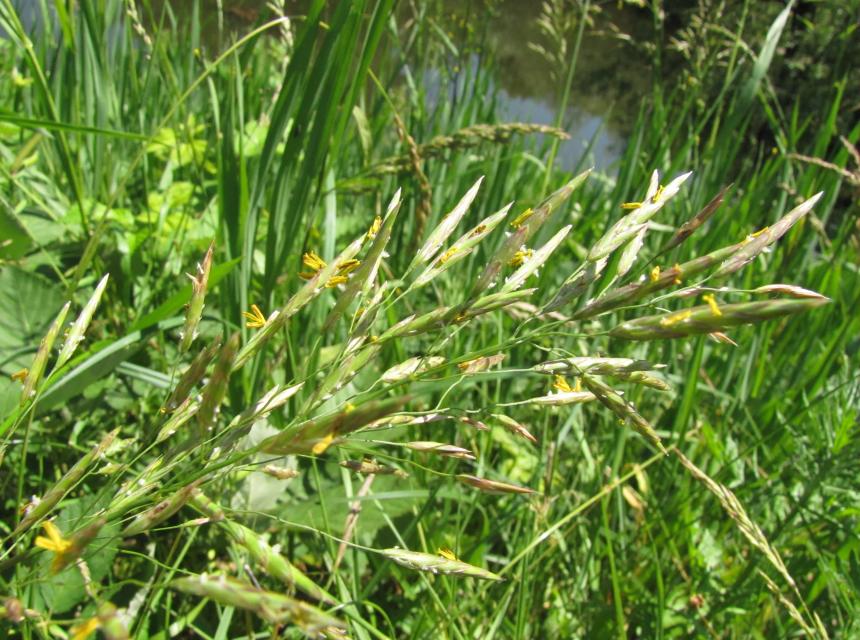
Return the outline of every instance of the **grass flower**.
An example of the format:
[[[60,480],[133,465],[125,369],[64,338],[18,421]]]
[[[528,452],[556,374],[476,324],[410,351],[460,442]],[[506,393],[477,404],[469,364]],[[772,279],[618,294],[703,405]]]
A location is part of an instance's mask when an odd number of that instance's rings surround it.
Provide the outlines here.
[[[528,208],[516,217],[510,224],[511,228],[518,229],[534,214],[534,210],[532,208]]]
[[[303,280],[310,280],[320,271],[327,266],[327,263],[317,254],[314,251],[303,253],[302,263],[311,271],[307,272],[300,272],[299,275]]]
[[[664,327],[668,327],[673,326],[682,322],[688,319],[692,316],[692,311],[686,310],[664,317],[660,321],[660,325]]]
[[[266,318],[260,309],[256,304],[251,304],[251,312],[242,312],[242,315],[247,319],[246,326],[248,328],[261,328],[265,326],[266,322]]]
[[[701,297],[708,305],[710,309],[714,316],[722,316],[722,313],[719,307],[713,294],[707,294]]]
[[[338,273],[327,280],[325,284],[325,288],[333,288],[348,281],[348,274],[354,271],[360,266],[361,262],[355,259],[346,259],[337,265],[337,269]],[[327,263],[317,254],[313,251],[303,254],[303,264],[311,271],[301,272],[298,275],[305,280],[310,280],[316,276],[319,272],[327,267]]]
[[[534,255],[534,251],[523,246],[522,248],[515,253],[513,257],[509,262],[509,266],[515,268],[521,266],[526,260],[530,258]]]
[[[93,617],[81,623],[73,626],[70,630],[70,640],[85,640],[102,625],[98,617]]]
[[[67,552],[71,547],[71,541],[64,539],[58,527],[51,521],[45,521],[42,525],[48,537],[38,536],[34,542],[37,547],[52,551],[56,554],[62,554]]]
[[[642,202],[638,202],[634,201],[635,202],[627,202],[622,204],[621,207],[624,210],[635,210],[642,207]]]
[[[376,216],[366,234],[366,240],[373,240],[376,236],[380,229],[382,225],[382,219],[380,216]]]

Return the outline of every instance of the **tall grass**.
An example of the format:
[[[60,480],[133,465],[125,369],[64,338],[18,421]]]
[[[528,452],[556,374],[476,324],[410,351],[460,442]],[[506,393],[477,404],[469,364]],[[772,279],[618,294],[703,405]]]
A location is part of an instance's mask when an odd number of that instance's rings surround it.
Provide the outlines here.
[[[251,30],[214,49],[196,1],[186,23],[148,3],[39,3],[46,16],[58,7],[56,28],[27,33],[11,0],[1,0],[3,88],[2,97],[0,369],[16,378],[0,382],[0,458],[3,492],[0,619],[26,638],[99,629],[107,637],[294,637],[684,637],[836,635],[856,629],[854,477],[856,456],[857,210],[838,170],[792,157],[791,152],[850,168],[851,155],[838,136],[856,145],[860,129],[839,130],[847,78],[834,78],[825,116],[814,122],[805,104],[780,102],[768,81],[792,7],[768,17],[768,31],[749,32],[761,19],[718,25],[726,37],[708,41],[699,84],[674,82],[657,44],[654,95],[644,104],[617,172],[567,173],[554,162],[560,130],[496,122],[492,64],[474,64],[423,3],[395,10],[391,2],[309,3],[306,15],[283,18],[276,3]],[[562,97],[573,81],[584,22],[555,30],[569,56],[556,71]],[[452,62],[450,76],[415,61],[436,57]],[[655,42],[664,29],[662,11],[654,7]],[[678,230],[698,227],[684,243],[669,241]],[[565,97],[555,125],[565,122]]]

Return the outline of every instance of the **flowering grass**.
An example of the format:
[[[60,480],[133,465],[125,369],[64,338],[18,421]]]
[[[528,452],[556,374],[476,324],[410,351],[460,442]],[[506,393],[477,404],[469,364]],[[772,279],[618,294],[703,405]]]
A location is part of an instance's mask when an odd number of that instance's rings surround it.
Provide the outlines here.
[[[110,638],[180,635],[207,637],[662,637],[829,636],[853,628],[856,610],[850,579],[857,525],[851,512],[858,384],[850,366],[858,322],[855,203],[844,204],[841,173],[782,154],[745,157],[734,142],[760,115],[743,100],[750,88],[733,74],[761,83],[785,17],[779,14],[752,59],[726,72],[734,99],[704,122],[682,115],[671,132],[658,124],[689,99],[680,88],[644,113],[615,179],[598,168],[567,173],[554,165],[555,143],[530,140],[531,134],[561,135],[545,126],[499,124],[484,95],[493,89],[489,70],[469,67],[442,89],[466,90],[459,101],[427,110],[425,73],[399,83],[414,54],[453,55],[427,15],[404,21],[389,2],[311,3],[302,19],[287,19],[276,2],[256,28],[214,52],[200,38],[200,25],[160,24],[150,6],[117,1],[57,14],[59,32],[28,35],[9,0],[2,0],[0,64],[26,79],[0,92],[3,200],[17,203],[0,220],[10,239],[0,243],[4,386],[0,388],[0,482],[7,497],[0,518],[0,621],[22,637],[103,635]],[[811,139],[797,119],[771,122],[782,145],[808,154],[839,148],[834,162],[849,162],[833,116]],[[709,131],[699,148],[687,144],[692,130]]]

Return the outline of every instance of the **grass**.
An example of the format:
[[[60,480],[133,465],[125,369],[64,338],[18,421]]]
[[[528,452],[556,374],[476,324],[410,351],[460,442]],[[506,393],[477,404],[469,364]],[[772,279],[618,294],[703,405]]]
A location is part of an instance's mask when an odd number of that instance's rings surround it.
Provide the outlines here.
[[[10,0],[1,0],[0,66],[10,81],[0,92],[0,370],[0,482],[5,498],[0,519],[0,624],[19,637],[84,636],[96,628],[106,637],[515,637],[850,637],[857,629],[856,539],[858,243],[851,149],[860,133],[845,116],[852,75],[830,77],[817,105],[785,100],[785,88],[772,85],[794,8],[729,12],[691,42],[702,48],[673,76],[661,46],[665,15],[654,9],[654,41],[631,43],[653,56],[656,77],[615,175],[583,160],[569,173],[555,163],[561,130],[497,122],[492,60],[469,64],[470,48],[447,34],[425,3],[394,8],[392,2],[309,3],[306,15],[287,20],[270,11],[245,35],[213,49],[196,2],[182,24],[166,8],[111,0],[57,13],[58,30],[27,35]],[[570,22],[550,29],[561,103],[554,125],[561,126],[591,3],[581,3]],[[565,15],[557,2],[546,10],[547,29]]]

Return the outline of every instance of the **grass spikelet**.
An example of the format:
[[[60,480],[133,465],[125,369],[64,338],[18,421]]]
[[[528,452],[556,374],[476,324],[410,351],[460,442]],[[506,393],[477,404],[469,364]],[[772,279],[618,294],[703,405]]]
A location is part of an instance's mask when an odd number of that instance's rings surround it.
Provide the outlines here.
[[[418,288],[425,285],[463,259],[470,255],[474,249],[487,235],[493,231],[506,216],[513,203],[509,203],[499,211],[483,220],[453,243],[450,248],[429,265],[425,269],[414,282],[410,288]]]
[[[239,334],[235,333],[227,341],[222,348],[213,369],[211,377],[202,392],[202,397],[200,401],[200,408],[197,414],[197,421],[201,438],[206,438],[213,427],[217,415],[227,392],[227,388],[233,365],[234,358],[239,345]]]
[[[134,519],[122,532],[122,537],[131,537],[152,529],[172,516],[192,498],[202,480],[197,480],[182,488],[169,497],[163,500],[153,507],[137,515]]]
[[[441,221],[418,251],[409,270],[418,264],[428,262],[434,258],[443,244],[451,235],[467,212],[479,190],[484,179],[482,175],[461,199],[458,203]]]
[[[340,462],[340,466],[344,467],[361,475],[394,475],[400,478],[408,478],[409,474],[399,469],[392,467],[380,464],[374,461],[367,459],[361,460],[345,460]]]
[[[295,453],[310,453],[321,454],[338,437],[350,433],[383,417],[400,410],[409,399],[408,395],[389,400],[368,402],[356,408],[348,408],[333,414],[311,419],[262,441],[258,447],[261,452],[281,455]]]
[[[779,299],[766,301],[729,304],[720,306],[721,315],[716,315],[708,304],[672,314],[653,315],[622,323],[611,330],[608,334],[614,337],[630,340],[647,340],[668,339],[717,332],[729,327],[760,322],[807,311],[829,303],[829,299]]]
[[[209,364],[215,357],[221,348],[222,338],[219,333],[210,345],[200,352],[181,376],[169,398],[163,407],[166,412],[173,412],[186,401],[192,389],[203,377]]]
[[[661,440],[648,421],[637,412],[633,405],[628,402],[617,392],[600,380],[588,374],[582,374],[581,379],[584,385],[596,396],[598,400],[624,422],[630,422],[635,430],[664,454],[668,453],[663,445]]]
[[[103,518],[99,518],[75,532],[69,539],[64,539],[56,525],[49,520],[42,523],[48,538],[40,536],[35,539],[35,546],[54,552],[54,557],[51,564],[51,573],[56,574],[78,559],[89,545],[96,537],[107,521]]]
[[[380,379],[385,382],[390,384],[398,382],[440,366],[447,360],[443,357],[439,356],[421,356],[410,358],[403,362],[385,371],[382,375]]]
[[[266,416],[273,411],[287,403],[289,399],[301,390],[305,383],[298,383],[293,385],[277,385],[264,394],[259,400],[249,406],[231,422],[229,426],[231,429],[244,427]]]
[[[401,206],[401,190],[397,189],[390,202],[380,228],[373,237],[372,243],[363,261],[354,273],[326,319],[322,331],[328,331],[343,314],[351,303],[361,293],[362,297],[367,297],[375,280],[386,248],[390,239],[392,230]],[[347,263],[353,256],[342,256],[338,259],[338,263]]]
[[[65,321],[70,305],[68,301],[61,309],[45,336],[40,343],[39,347],[32,363],[28,370],[24,380],[21,401],[22,405],[27,400],[34,396],[36,387],[41,380],[50,354],[57,337]]]
[[[609,375],[623,381],[644,386],[661,391],[671,391],[670,385],[663,379],[655,376],[643,371],[634,371],[632,372],[620,372]]]
[[[541,373],[554,374],[561,372],[572,372],[576,374],[585,373],[591,373],[597,375],[610,375],[649,370],[656,367],[647,361],[628,358],[586,357],[573,357],[545,362],[534,366],[533,370]]]
[[[583,184],[590,174],[590,169],[578,175],[561,188],[547,197],[515,231],[509,235],[492,257],[473,287],[468,300],[474,300],[479,296],[497,280],[502,270],[512,259],[516,253],[537,231],[564,202],[568,200],[572,193]]]
[[[475,578],[494,581],[503,581],[502,577],[486,570],[450,557],[450,554],[438,555],[395,548],[381,550],[382,554],[402,566],[418,571],[440,574]]]
[[[405,443],[403,446],[416,451],[434,453],[439,455],[461,459],[474,460],[476,459],[472,452],[467,449],[457,446],[438,442],[428,441],[414,441]]]
[[[771,284],[762,286],[751,291],[755,294],[783,294],[795,298],[808,299],[827,300],[827,298],[816,292],[798,286],[785,284]]]
[[[720,189],[719,193],[710,201],[692,218],[681,225],[670,240],[660,249],[659,254],[663,254],[678,246],[690,237],[699,228],[707,222],[717,211],[722,204],[726,194],[731,185],[727,185]]]
[[[257,533],[245,526],[225,517],[223,509],[200,491],[191,500],[190,504],[203,513],[231,536],[235,543],[246,550],[255,564],[260,567],[269,575],[278,580],[291,589],[297,589],[309,597],[329,605],[338,604],[336,599],[324,589],[319,586],[275,549]]]
[[[234,371],[239,369],[256,354],[260,352],[266,343],[284,327],[290,318],[319,295],[326,288],[325,284],[338,272],[338,265],[347,263],[357,255],[366,239],[363,233],[359,238],[355,239],[337,258],[320,270],[295,293],[281,309],[277,310],[270,314],[264,326],[258,330],[239,352],[233,365]],[[366,266],[366,261],[352,277],[350,283]]]
[[[468,361],[462,362],[457,365],[460,372],[464,374],[472,374],[485,371],[494,366],[501,363],[507,357],[502,353],[489,356],[482,356]]]
[[[257,588],[249,583],[225,576],[201,574],[196,576],[177,579],[170,583],[171,588],[210,599],[221,604],[246,610],[274,624],[294,623],[307,637],[316,638],[328,631],[335,629],[346,630],[346,625],[340,620],[311,605],[282,594]]]
[[[467,474],[457,474],[456,479],[467,485],[488,493],[497,494],[517,493],[518,494],[535,494],[536,492],[530,488],[503,482],[491,480]]]
[[[632,210],[628,215],[616,222],[604,236],[593,245],[588,255],[588,262],[595,262],[608,256],[616,249],[622,246],[642,230],[640,226],[646,223],[673,197],[677,194],[683,184],[693,173],[689,172],[677,177],[664,188],[659,197],[651,197]]]
[[[535,444],[538,442],[536,437],[530,433],[528,429],[523,424],[504,414],[492,414],[492,417],[496,419],[502,426],[510,432],[527,440]]]
[[[100,442],[74,464],[58,482],[41,497],[25,514],[13,532],[14,537],[27,530],[34,524],[49,514],[68,492],[72,490],[86,472],[89,466],[95,462],[112,444],[119,430],[114,430],[105,435]]]
[[[84,339],[84,335],[91,321],[108,281],[109,276],[107,273],[98,283],[92,295],[69,330],[56,362],[54,366],[55,370],[61,368],[72,356],[80,343]]]
[[[646,279],[611,290],[602,295],[595,300],[589,302],[580,310],[573,315],[573,319],[583,319],[597,316],[624,305],[633,303],[648,295],[682,283],[716,265],[739,249],[743,243],[737,243],[679,265],[666,269],[654,270],[655,277]]]
[[[572,226],[568,224],[558,232],[545,244],[528,258],[524,262],[505,282],[501,289],[501,293],[505,293],[517,290],[526,280],[530,276],[536,272],[546,261],[571,230]]]
[[[544,406],[560,406],[590,402],[595,400],[596,396],[589,391],[560,391],[560,390],[544,395],[517,402],[507,403],[499,406],[514,406],[522,404],[532,404]]]
[[[740,249],[725,261],[714,274],[714,278],[723,278],[741,269],[750,262],[769,246],[777,241],[786,233],[802,218],[810,211],[822,196],[824,192],[819,192],[796,207],[774,224],[749,237]]]
[[[187,352],[197,335],[197,331],[204,307],[214,250],[214,242],[209,247],[202,262],[197,265],[196,275],[188,275],[192,282],[192,294],[191,299],[187,307],[184,326],[181,334],[180,353]]]
[[[263,467],[262,472],[268,475],[276,478],[280,480],[287,480],[295,478],[299,476],[298,470],[281,467],[274,465],[267,465]]]

